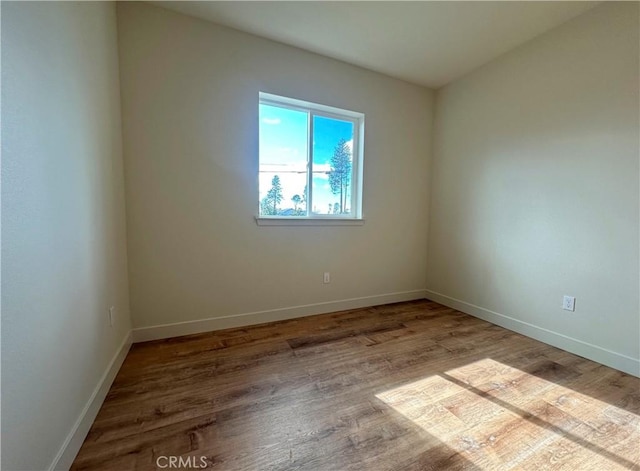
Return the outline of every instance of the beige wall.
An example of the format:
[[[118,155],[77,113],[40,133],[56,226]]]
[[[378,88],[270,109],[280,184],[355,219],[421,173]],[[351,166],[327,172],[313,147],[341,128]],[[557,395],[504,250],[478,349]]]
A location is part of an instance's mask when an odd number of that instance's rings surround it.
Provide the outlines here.
[[[425,285],[429,161],[432,102],[432,91],[317,55],[146,4],[120,2],[118,9],[127,200],[131,307],[134,326],[142,327],[414,290],[420,295]],[[364,227],[259,227],[254,220],[258,201],[257,178],[258,91],[283,95],[362,112],[366,114],[364,181]],[[331,272],[332,284],[322,284],[323,271]]]
[[[40,470],[49,468],[130,329],[128,305],[127,271],[115,5],[107,3],[47,3],[3,2],[2,12],[2,470]],[[109,326],[108,307],[116,306],[115,327]]]
[[[522,46],[437,92],[430,220],[427,288],[450,298],[437,298],[507,326],[637,374],[640,338],[639,313],[639,96],[638,3],[610,3],[599,7]],[[577,296],[575,314],[560,309],[564,294]]]
[[[131,304],[134,326],[145,327],[304,305],[391,294],[418,296],[426,286],[441,301],[636,374],[639,354],[639,231],[638,4],[606,4],[542,36],[437,92],[435,142],[430,141],[433,92],[343,63],[144,4],[122,3],[117,6],[127,187],[123,181],[115,6],[107,3],[4,3],[2,14],[2,469],[44,469],[51,465],[130,328],[124,202],[126,190]],[[257,204],[257,91],[264,91],[364,112],[367,117],[365,150],[364,227],[258,227],[253,219]],[[559,309],[563,293],[578,297],[575,314]],[[115,327],[109,327],[108,306],[117,306]],[[332,273],[332,284],[321,284],[324,270]]]

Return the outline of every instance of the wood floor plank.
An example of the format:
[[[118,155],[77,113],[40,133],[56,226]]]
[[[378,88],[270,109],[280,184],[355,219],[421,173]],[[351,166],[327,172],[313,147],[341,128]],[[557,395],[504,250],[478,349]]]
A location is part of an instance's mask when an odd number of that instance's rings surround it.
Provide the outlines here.
[[[131,349],[74,463],[73,470],[158,470],[161,457],[181,457],[193,470],[202,463],[213,470],[521,470],[578,470],[640,469],[640,379],[603,366],[430,301],[424,300],[341,312],[138,344]]]

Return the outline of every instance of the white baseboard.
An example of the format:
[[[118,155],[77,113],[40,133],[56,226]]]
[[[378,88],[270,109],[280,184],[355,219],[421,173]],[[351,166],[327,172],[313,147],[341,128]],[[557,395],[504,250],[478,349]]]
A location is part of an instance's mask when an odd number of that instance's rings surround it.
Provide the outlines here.
[[[167,324],[133,329],[133,342],[141,342],[162,339],[186,335],[271,322],[339,311],[425,298],[426,290],[416,290],[333,301],[247,313],[233,315],[221,317]]]
[[[481,307],[476,305],[429,290],[425,290],[427,298],[447,306],[524,335],[583,357],[635,376],[640,376],[640,360],[552,331]]]
[[[85,439],[123,362],[132,344],[132,336],[130,331],[125,337],[98,383],[96,387],[81,413],[78,419],[71,430],[49,468],[50,471],[57,470],[69,470]]]

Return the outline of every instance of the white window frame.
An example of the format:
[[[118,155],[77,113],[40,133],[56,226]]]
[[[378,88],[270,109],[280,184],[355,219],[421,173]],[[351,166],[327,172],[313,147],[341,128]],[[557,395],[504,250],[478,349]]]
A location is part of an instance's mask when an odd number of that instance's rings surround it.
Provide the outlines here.
[[[324,105],[263,92],[259,92],[259,103],[309,113],[307,146],[308,152],[307,181],[307,214],[300,216],[276,216],[260,215],[259,202],[256,220],[259,225],[362,225],[364,221],[362,211],[363,164],[364,156],[364,115],[365,114]],[[319,116],[352,122],[354,129],[352,152],[351,205],[350,214],[316,214],[312,213],[313,195],[313,116]]]

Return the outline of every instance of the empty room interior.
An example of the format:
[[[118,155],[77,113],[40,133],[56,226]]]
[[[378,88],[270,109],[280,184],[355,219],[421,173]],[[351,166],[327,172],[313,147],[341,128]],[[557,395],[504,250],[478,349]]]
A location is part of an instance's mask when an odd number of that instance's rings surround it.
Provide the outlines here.
[[[640,470],[640,2],[543,2],[270,2],[1,2],[1,466],[3,470],[149,470],[172,469],[257,470]]]

